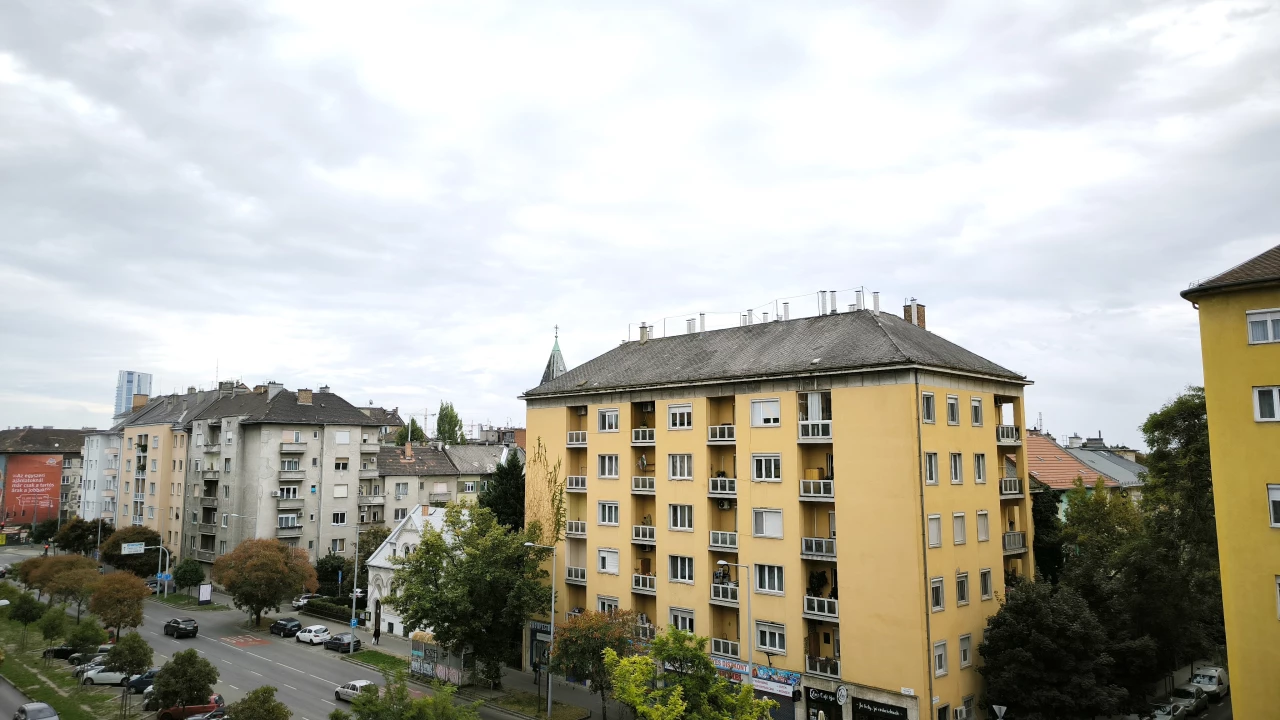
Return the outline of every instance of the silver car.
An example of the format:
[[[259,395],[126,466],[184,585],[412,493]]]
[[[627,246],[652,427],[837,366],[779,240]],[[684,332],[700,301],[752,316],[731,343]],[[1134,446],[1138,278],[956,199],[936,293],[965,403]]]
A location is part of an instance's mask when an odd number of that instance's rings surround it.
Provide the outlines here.
[[[366,680],[357,680],[345,684],[335,688],[335,700],[344,700],[349,702],[359,695],[363,692],[377,692],[377,687],[373,682]]]
[[[1193,684],[1188,683],[1178,687],[1173,690],[1170,697],[1171,702],[1186,709],[1188,715],[1197,715],[1208,709],[1208,701],[1207,696],[1201,688]]]
[[[1158,703],[1152,705],[1152,710],[1150,715],[1143,717],[1152,720],[1186,720],[1187,716],[1186,709],[1180,705],[1169,703]]]

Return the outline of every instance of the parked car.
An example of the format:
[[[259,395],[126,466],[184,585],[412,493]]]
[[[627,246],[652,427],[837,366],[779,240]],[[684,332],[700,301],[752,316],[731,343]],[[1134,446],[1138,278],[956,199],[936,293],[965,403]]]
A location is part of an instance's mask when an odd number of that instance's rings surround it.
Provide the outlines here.
[[[1150,714],[1144,716],[1144,720],[1186,720],[1187,716],[1186,709],[1182,706],[1170,703],[1158,703],[1151,706],[1152,710]]]
[[[159,670],[153,668],[140,675],[136,676],[130,681],[129,686],[130,691],[135,694],[143,693],[154,684],[154,679]]]
[[[187,637],[197,637],[198,633],[198,623],[193,618],[188,617],[184,618],[176,618],[168,620],[163,628],[163,634],[176,638]]]
[[[117,685],[123,687],[128,685],[133,676],[127,673],[108,669],[104,667],[100,667],[88,671],[83,675],[82,685]]]
[[[352,633],[347,632],[333,636],[324,643],[325,649],[349,653],[355,652],[361,650],[361,641]]]
[[[219,708],[219,709],[206,713],[190,717],[188,720],[220,720],[228,717],[226,708]]]
[[[340,686],[335,689],[335,700],[344,700],[349,702],[363,692],[371,692],[375,693],[378,691],[377,686],[373,682],[366,680],[356,680]]]
[[[280,635],[283,638],[292,637],[298,634],[302,627],[301,623],[296,618],[288,617],[279,619],[273,622],[269,629],[270,634]]]
[[[1195,669],[1190,682],[1203,690],[1210,701],[1217,702],[1229,694],[1229,679],[1225,669],[1215,666],[1206,666]]]
[[[1171,692],[1170,701],[1185,708],[1189,715],[1196,715],[1208,709],[1208,702],[1207,697],[1203,690],[1196,685],[1188,683],[1176,688]]]
[[[225,708],[225,702],[220,694],[211,695],[207,703],[182,707],[171,707],[157,712],[156,720],[185,720]],[[148,705],[144,705],[144,709],[154,709],[155,696],[151,695]]]
[[[0,565],[0,578],[6,578],[8,574],[9,569],[10,565]]]
[[[104,665],[106,655],[102,655],[82,664],[75,666],[73,670],[73,676],[78,679],[84,677],[87,672],[99,669]]]
[[[313,593],[305,593],[296,597],[291,603],[292,607],[296,610],[300,609],[307,604],[310,599],[322,597],[321,595]]]
[[[57,646],[46,648],[42,653],[42,657],[56,659],[66,660],[76,651],[73,647],[66,645]]]
[[[331,636],[328,628],[322,625],[307,626],[295,634],[295,642],[306,642],[312,645],[324,643],[329,640]]]
[[[67,659],[71,665],[80,665],[107,654],[111,650],[112,645],[101,645],[94,651],[75,653],[71,654]]]
[[[41,702],[34,702],[22,705],[15,712],[13,716],[13,720],[59,720],[58,714],[52,707],[45,703]]]

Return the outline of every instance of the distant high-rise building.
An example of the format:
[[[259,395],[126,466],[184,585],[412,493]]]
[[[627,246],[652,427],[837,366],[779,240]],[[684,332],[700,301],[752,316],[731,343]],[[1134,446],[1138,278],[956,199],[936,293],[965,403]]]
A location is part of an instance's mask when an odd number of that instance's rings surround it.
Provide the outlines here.
[[[133,411],[133,398],[135,394],[151,395],[152,374],[133,371],[120,370],[118,375],[114,411],[114,417],[118,417]]]

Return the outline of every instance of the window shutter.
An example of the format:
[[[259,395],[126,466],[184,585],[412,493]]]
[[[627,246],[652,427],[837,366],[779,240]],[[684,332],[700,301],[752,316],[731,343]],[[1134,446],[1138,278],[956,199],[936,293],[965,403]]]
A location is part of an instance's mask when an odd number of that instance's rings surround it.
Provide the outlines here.
[[[606,554],[607,570],[612,573],[619,573],[619,554],[616,552],[608,552]]]

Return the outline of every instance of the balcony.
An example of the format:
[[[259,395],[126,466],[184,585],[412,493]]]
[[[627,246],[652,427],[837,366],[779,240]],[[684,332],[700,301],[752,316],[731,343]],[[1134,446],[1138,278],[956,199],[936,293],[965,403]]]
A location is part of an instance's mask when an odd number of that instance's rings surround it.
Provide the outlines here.
[[[632,494],[653,495],[656,490],[656,479],[652,476],[633,476],[631,490]]]
[[[566,492],[587,492],[587,480],[586,476],[567,476],[566,481]]]
[[[451,492],[437,493],[432,492],[428,497],[429,503],[447,503],[452,501],[453,495]],[[397,499],[399,499],[403,496],[396,495]]]
[[[385,505],[386,498],[386,494],[360,494],[358,497],[358,505],[363,506],[380,506]]]
[[[587,431],[568,431],[566,443],[568,447],[586,447],[587,443]]]
[[[633,525],[632,542],[640,544],[652,544],[656,542],[656,527],[649,525]]]
[[[801,480],[800,489],[800,500],[805,501],[832,501],[834,498],[834,480],[826,479],[828,480]]]
[[[807,596],[807,594],[804,598],[803,616],[808,619],[823,620],[827,620],[838,619],[838,601],[835,599]]]
[[[835,659],[810,656],[806,655],[806,672],[810,674],[824,676],[836,679],[840,679],[840,661]]]
[[[144,517],[141,515],[132,515],[132,525],[144,525]]]
[[[218,443],[207,443],[199,446],[202,452],[208,454],[220,454],[221,450],[221,445]]]
[[[375,467],[370,469],[360,469],[358,477],[362,480],[376,480],[379,476],[379,470]]]
[[[801,421],[798,425],[799,430],[798,437],[799,442],[817,442],[822,443],[831,442],[832,438],[832,423],[829,419],[820,421]]]
[[[216,508],[218,505],[218,498],[215,496],[200,496],[199,501],[199,505],[202,507],[207,507]]]
[[[656,441],[655,438],[656,434],[654,428],[638,428],[632,430],[632,439],[631,444],[634,446],[654,446]]]
[[[739,603],[739,587],[736,585],[721,583],[714,583],[711,585],[710,602],[714,604],[733,607],[738,607]]]
[[[362,442],[360,446],[360,453],[365,454],[376,454],[380,452],[381,445],[376,442]]]
[[[566,522],[566,537],[571,538],[580,538],[585,539],[587,531],[587,522],[578,520],[571,520]]]
[[[806,559],[827,560],[834,560],[836,556],[836,547],[835,540],[830,538],[820,538],[804,537],[802,540],[802,546],[801,557]]]
[[[708,427],[708,444],[734,444],[736,441],[735,425],[716,425]]]
[[[738,548],[738,533],[727,531],[713,531],[710,531],[710,549],[715,550],[736,552]]]
[[[656,629],[654,625],[650,623],[637,623],[635,632],[636,638],[642,642],[652,642],[656,635]]]
[[[1006,477],[1000,479],[999,483],[1000,489],[1000,495],[1002,499],[1014,499],[1024,497],[1022,486],[1022,479],[1018,477]]]
[[[306,471],[299,469],[297,470],[280,470],[278,473],[279,480],[306,480]]]
[[[113,447],[109,447],[104,450],[105,454],[109,457],[118,457],[119,453],[119,448]]]
[[[307,444],[302,442],[281,442],[280,451],[283,454],[298,454],[305,453],[307,448]]]
[[[586,585],[586,567],[580,567],[568,566],[566,569],[566,582],[570,584]]]
[[[133,502],[142,503],[146,503],[146,494],[142,492],[135,492],[133,495]]]
[[[710,654],[735,659],[740,659],[738,642],[725,639],[716,638],[712,638]]]
[[[1003,534],[1003,551],[1005,555],[1009,555],[1018,554],[1026,552],[1026,545],[1025,532],[1019,531],[1015,532],[1007,532]]]
[[[215,559],[215,552],[212,550],[207,550],[202,549],[194,551],[197,561],[212,563]]]
[[[217,526],[216,522],[203,522],[198,525],[198,531],[203,534],[216,534],[217,530]]]
[[[736,498],[736,478],[722,477],[711,477],[708,481],[708,496],[715,498]]]
[[[103,470],[103,475],[106,477],[118,477],[118,469],[114,468],[107,468]]]
[[[281,497],[277,499],[277,506],[278,510],[299,510],[303,508],[305,500],[302,498],[295,497],[291,498]]]
[[[218,480],[220,476],[220,472],[217,470],[202,470],[200,474],[202,480]]]
[[[302,526],[298,525],[292,526],[278,526],[276,529],[276,538],[300,538],[303,530]]]
[[[632,574],[632,591],[643,594],[656,595],[656,576],[652,575]]]
[[[1008,446],[1020,446],[1022,443],[1019,426],[1009,425],[996,425],[997,439],[997,445]]]

